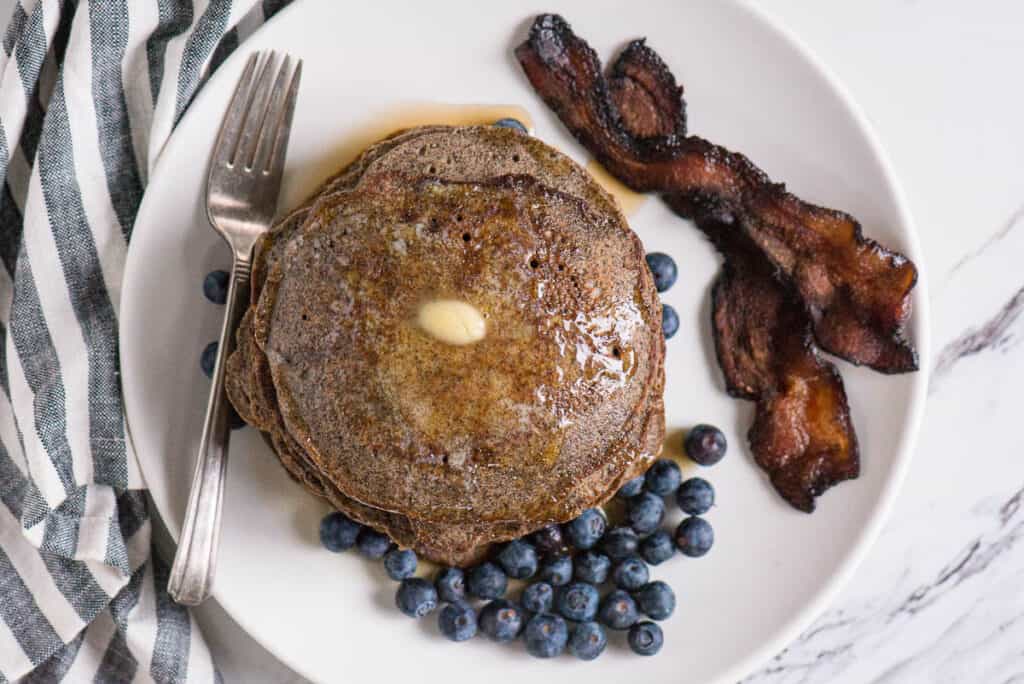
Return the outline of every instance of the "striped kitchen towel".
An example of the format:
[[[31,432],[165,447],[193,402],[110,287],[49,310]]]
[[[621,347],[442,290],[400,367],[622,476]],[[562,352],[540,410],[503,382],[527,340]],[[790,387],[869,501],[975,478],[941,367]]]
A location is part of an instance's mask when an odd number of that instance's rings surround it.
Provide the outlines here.
[[[0,67],[0,390],[0,684],[22,678],[29,682],[206,682],[220,680],[204,641],[189,613],[170,600],[165,589],[169,566],[152,552],[149,509],[125,424],[120,386],[117,331],[123,266],[146,181],[166,141],[204,79],[248,35],[289,0],[19,0],[4,36]]]

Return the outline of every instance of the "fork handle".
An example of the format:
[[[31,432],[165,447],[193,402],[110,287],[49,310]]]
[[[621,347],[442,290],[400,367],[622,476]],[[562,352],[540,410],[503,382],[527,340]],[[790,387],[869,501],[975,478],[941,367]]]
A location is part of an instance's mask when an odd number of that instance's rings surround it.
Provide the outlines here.
[[[230,407],[224,389],[225,361],[234,347],[234,333],[245,310],[250,291],[251,249],[248,254],[235,252],[225,311],[198,455],[186,513],[168,584],[169,595],[180,604],[198,605],[210,595],[214,577],[219,538],[230,432],[228,421]]]

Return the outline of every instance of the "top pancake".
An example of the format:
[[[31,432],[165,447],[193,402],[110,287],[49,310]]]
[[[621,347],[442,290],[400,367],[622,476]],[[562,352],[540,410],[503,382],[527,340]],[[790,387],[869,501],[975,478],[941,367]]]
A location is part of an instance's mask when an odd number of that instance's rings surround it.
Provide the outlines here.
[[[406,132],[375,146],[284,221],[262,247],[254,271],[254,304],[239,332],[239,348],[229,367],[229,393],[242,415],[267,432],[288,470],[345,510],[441,560],[456,560],[490,541],[570,517],[610,496],[623,480],[640,472],[659,450],[662,431],[663,341],[660,332],[660,307],[638,242],[608,197],[580,167],[539,141],[506,129],[433,127]],[[476,344],[457,348],[430,338],[413,323],[418,306],[434,297],[467,300],[487,316],[488,336]],[[416,526],[443,537],[449,529],[461,542],[449,547],[423,539]]]

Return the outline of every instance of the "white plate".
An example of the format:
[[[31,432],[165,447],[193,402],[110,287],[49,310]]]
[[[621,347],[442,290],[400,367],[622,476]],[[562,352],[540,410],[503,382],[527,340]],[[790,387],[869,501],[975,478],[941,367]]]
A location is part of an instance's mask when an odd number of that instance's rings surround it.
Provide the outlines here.
[[[155,502],[173,535],[180,530],[209,382],[199,369],[200,352],[217,334],[223,309],[204,300],[200,284],[208,270],[228,267],[228,251],[206,224],[201,199],[207,159],[219,121],[248,52],[273,47],[306,59],[281,207],[293,206],[330,172],[357,135],[401,102],[518,103],[531,111],[539,137],[585,162],[586,156],[532,92],[511,54],[534,13],[559,10],[605,59],[628,39],[646,35],[685,84],[692,131],[746,154],[805,199],[853,212],[869,234],[921,263],[921,255],[902,196],[862,114],[807,52],[758,13],[730,1],[597,3],[553,0],[542,5],[454,3],[342,3],[309,0],[293,5],[251,38],[207,84],[165,150],[138,215],[126,271],[121,332],[123,380],[132,437]],[[680,599],[677,613],[664,624],[666,645],[659,657],[643,659],[631,655],[618,634],[599,664],[585,666],[589,681],[735,682],[794,638],[837,592],[877,533],[907,468],[925,393],[926,373],[889,377],[841,364],[863,453],[863,476],[828,492],[810,517],[786,506],[753,463],[744,443],[752,407],[726,396],[709,337],[709,286],[719,262],[698,232],[651,199],[630,220],[649,250],[668,251],[680,264],[680,282],[663,297],[681,313],[682,331],[668,343],[667,422],[671,436],[701,420],[724,427],[732,448],[726,461],[701,473],[715,484],[720,505],[709,514],[718,538],[712,553],[700,560],[676,558],[653,572],[673,585]],[[384,674],[388,681],[525,682],[582,667],[568,656],[552,662],[531,659],[519,645],[451,644],[437,635],[434,617],[416,624],[393,609],[393,587],[379,567],[352,554],[337,556],[318,547],[316,529],[325,506],[290,481],[253,429],[233,434],[216,596],[235,619],[268,649],[311,680],[350,682]],[[911,333],[927,369],[926,287],[923,278],[915,292]]]

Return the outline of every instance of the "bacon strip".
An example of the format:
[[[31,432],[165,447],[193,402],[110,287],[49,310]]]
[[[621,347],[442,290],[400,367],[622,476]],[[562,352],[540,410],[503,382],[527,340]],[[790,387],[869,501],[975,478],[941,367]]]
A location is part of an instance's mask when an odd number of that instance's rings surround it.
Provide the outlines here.
[[[716,352],[730,395],[756,401],[756,416],[748,435],[754,458],[786,501],[801,511],[813,512],[816,497],[834,484],[859,476],[859,451],[842,380],[834,365],[821,357],[814,345],[811,319],[795,288],[776,278],[776,268],[746,231],[737,226],[736,212],[713,193],[692,191],[665,194],[666,201],[679,215],[696,220],[699,228],[709,237],[726,260],[713,288],[713,328]],[[621,53],[612,68],[604,96],[599,93],[604,81],[597,70],[595,101],[614,123],[615,135],[640,158],[671,147],[686,132],[684,92],[659,56],[641,41],[634,41]],[[558,28],[563,34],[569,29],[558,17],[540,18],[537,23]],[[595,64],[596,59],[585,44],[573,54],[587,53]],[[524,58],[522,46],[517,54]]]
[[[824,349],[855,364],[865,364],[881,372],[896,373],[917,370],[917,353],[906,338],[904,326],[910,312],[909,294],[917,280],[917,269],[908,259],[863,236],[860,225],[849,214],[805,203],[771,180],[747,158],[695,136],[686,136],[681,91],[659,58],[655,68],[649,68],[652,53],[641,43],[632,44],[633,53],[613,71],[611,83],[602,73],[600,59],[560,16],[550,14],[537,17],[525,42],[516,49],[516,55],[534,88],[573,134],[615,176],[636,191],[669,194],[734,217],[733,227],[742,231],[793,288],[810,315],[814,337]],[[676,105],[675,124],[666,128],[663,123]],[[637,126],[633,132],[624,129],[626,116]],[[630,91],[642,93],[644,97],[631,97]]]
[[[609,85],[611,99],[633,138],[649,138],[669,135],[686,136],[686,112],[682,86],[677,84],[674,76],[658,54],[646,46],[643,39],[633,41],[620,53],[611,69]]]
[[[771,265],[744,233],[725,222],[704,217],[697,224],[725,258],[723,268],[712,289],[712,324],[716,353],[730,395],[756,401],[756,413],[748,438],[754,458],[786,501],[801,511],[813,512],[816,498],[832,485],[859,476],[859,450],[842,379],[834,365],[821,357],[814,345],[810,319],[795,292],[774,278]],[[689,216],[696,212],[676,197],[668,203],[678,212]]]

